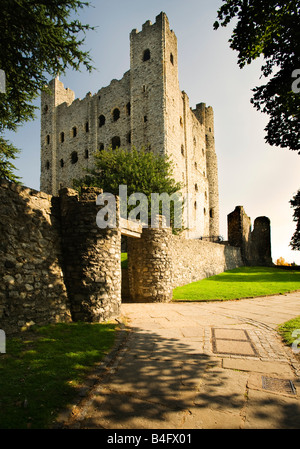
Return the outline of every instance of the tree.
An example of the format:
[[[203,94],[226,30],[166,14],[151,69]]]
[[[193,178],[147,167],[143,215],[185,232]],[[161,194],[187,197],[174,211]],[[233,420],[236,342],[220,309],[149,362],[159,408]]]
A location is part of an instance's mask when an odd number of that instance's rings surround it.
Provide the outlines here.
[[[297,193],[290,202],[291,205],[294,210],[293,219],[296,223],[296,229],[291,241],[290,246],[291,246],[293,250],[300,250],[300,191],[299,189]]]
[[[92,186],[101,188],[106,193],[111,193],[115,195],[119,195],[119,186],[126,185],[128,197],[137,193],[142,193],[147,197],[148,205],[151,206],[151,194],[154,193],[160,194],[165,193],[170,196],[179,192],[182,186],[173,179],[173,170],[172,163],[167,156],[156,155],[152,152],[144,148],[138,150],[134,148],[127,150],[120,148],[112,149],[111,147],[106,150],[98,151],[94,156],[95,160],[94,169],[87,169],[87,175],[82,178],[73,181],[73,187],[80,192],[82,187],[87,187]],[[174,208],[177,201],[181,202],[181,198],[175,196],[175,202],[171,204],[171,225],[174,230]],[[133,210],[137,204],[130,204],[127,209],[127,213]],[[148,218],[151,216],[151,210],[147,208]]]
[[[253,89],[254,94],[251,101],[256,109],[269,115],[269,121],[265,129],[266,133],[266,142],[273,146],[296,150],[300,155],[300,96],[298,86],[300,80],[295,79],[300,73],[300,0],[224,0],[223,4],[218,11],[218,19],[214,24],[214,29],[218,29],[220,25],[227,26],[233,19],[237,19],[230,41],[230,47],[238,52],[238,65],[242,68],[260,56],[264,57],[261,69],[262,77],[269,79],[266,83]]]
[[[16,148],[6,140],[0,136],[0,177],[5,179],[20,184],[20,178],[13,173],[16,168],[11,161],[16,159],[17,155],[20,151],[20,150]]]
[[[0,136],[6,130],[16,130],[17,126],[34,118],[36,109],[32,102],[40,95],[40,91],[46,89],[47,76],[55,77],[59,74],[64,74],[68,67],[78,71],[82,64],[87,70],[92,71],[91,60],[89,54],[81,49],[85,39],[84,35],[87,30],[92,29],[89,25],[85,25],[71,16],[90,3],[77,0],[1,0],[0,29],[0,69],[4,70],[6,77],[6,93],[0,93]],[[17,150],[10,144],[10,151],[15,157]],[[12,167],[6,166],[10,173]],[[4,176],[5,172],[0,171],[0,175]],[[0,151],[4,148],[1,144]]]

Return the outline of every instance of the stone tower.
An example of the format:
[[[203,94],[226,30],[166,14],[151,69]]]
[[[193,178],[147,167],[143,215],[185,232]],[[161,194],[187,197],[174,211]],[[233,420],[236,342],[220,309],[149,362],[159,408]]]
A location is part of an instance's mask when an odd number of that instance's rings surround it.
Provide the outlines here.
[[[76,99],[73,91],[66,89],[58,79],[52,81],[49,86],[53,95],[42,94],[41,153],[41,190],[56,195],[60,187],[72,187],[72,180],[83,176],[85,168],[92,167],[93,161],[92,155],[97,151],[109,147],[135,148],[147,147],[157,154],[167,154],[173,162],[175,180],[183,184],[183,193],[188,193],[188,217],[186,224],[189,230],[187,235],[192,238],[219,236],[218,174],[214,138],[214,125],[213,110],[203,103],[197,104],[195,111],[190,108],[188,95],[179,89],[177,39],[175,33],[170,28],[167,16],[163,12],[157,16],[154,25],[149,21],[145,22],[140,33],[135,28],[130,34],[130,70],[126,72],[121,80],[112,80],[109,86],[102,88],[94,95],[88,93],[83,100]]]

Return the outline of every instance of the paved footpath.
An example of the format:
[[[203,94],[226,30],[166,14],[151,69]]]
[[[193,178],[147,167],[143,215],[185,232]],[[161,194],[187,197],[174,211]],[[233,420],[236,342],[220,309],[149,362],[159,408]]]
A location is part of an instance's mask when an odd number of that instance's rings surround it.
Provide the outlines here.
[[[277,326],[292,318],[300,315],[300,292],[291,294],[227,302],[148,304],[122,304],[122,319],[126,326],[125,339],[109,365],[104,369],[91,390],[83,398],[81,403],[73,409],[72,419],[65,421],[66,416],[60,416],[61,425],[66,428],[101,429],[300,429],[300,366],[292,349],[283,345],[276,331]]]

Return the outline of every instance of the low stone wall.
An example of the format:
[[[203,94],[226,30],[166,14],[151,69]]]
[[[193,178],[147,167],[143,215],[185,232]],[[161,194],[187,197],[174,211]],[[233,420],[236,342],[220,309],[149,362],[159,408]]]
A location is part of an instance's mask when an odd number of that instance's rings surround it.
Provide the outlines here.
[[[222,244],[207,242],[200,240],[189,240],[179,236],[171,235],[170,248],[172,263],[172,288],[180,286],[218,274],[227,270],[233,269],[243,265],[240,249],[230,246]]]
[[[227,245],[207,242],[201,240],[187,239],[183,236],[173,235],[170,229],[143,229],[141,239],[128,238],[128,272],[130,296],[130,300],[134,302],[165,302],[171,300],[173,288],[193,282],[243,265],[240,248],[232,247]]]
[[[68,298],[63,276],[60,232],[59,211],[54,200],[50,195],[3,181],[1,181],[0,188],[0,295],[0,328],[9,334],[34,324],[43,324],[60,321],[67,321],[71,318]]]

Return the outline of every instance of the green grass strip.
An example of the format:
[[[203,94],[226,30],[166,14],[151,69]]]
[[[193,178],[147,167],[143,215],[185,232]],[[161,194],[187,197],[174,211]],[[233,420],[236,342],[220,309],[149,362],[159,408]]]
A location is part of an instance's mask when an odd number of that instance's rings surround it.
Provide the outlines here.
[[[173,289],[173,300],[198,301],[223,300],[229,300],[252,297],[273,295],[274,294],[281,294],[293,291],[300,290],[300,271],[281,269],[274,267],[243,267],[227,271],[218,275],[214,276]]]
[[[297,317],[285,323],[278,327],[278,331],[280,334],[285,344],[290,345],[295,344],[295,349],[298,351],[300,347],[300,317]]]
[[[75,396],[79,385],[95,366],[110,350],[114,345],[116,324],[104,323],[97,324],[79,323],[73,323],[67,324],[62,323],[33,329],[23,333],[17,338],[7,338],[6,345],[6,354],[0,354],[0,429],[22,429],[31,428],[38,429],[47,428],[61,408],[65,407]]]

